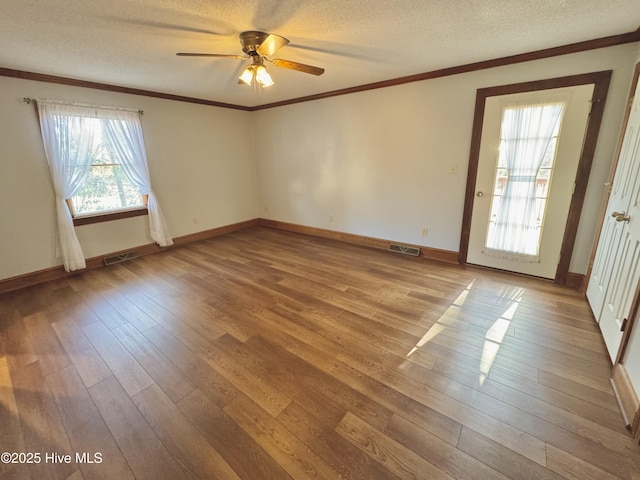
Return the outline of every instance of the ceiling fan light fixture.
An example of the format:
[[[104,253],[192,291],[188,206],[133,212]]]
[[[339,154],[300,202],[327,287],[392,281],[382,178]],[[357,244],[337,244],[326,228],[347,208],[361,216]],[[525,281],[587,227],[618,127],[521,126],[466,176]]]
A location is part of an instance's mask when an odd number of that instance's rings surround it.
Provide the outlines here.
[[[243,83],[250,86],[255,83],[256,87],[267,88],[275,83],[266,69],[262,64],[257,62],[245,68],[239,78],[239,83]]]
[[[258,65],[255,69],[255,79],[257,83],[266,88],[274,84],[275,83],[266,69],[263,65]]]
[[[254,74],[254,70],[253,65],[250,65],[243,71],[239,78],[239,80],[247,85],[252,85]]]

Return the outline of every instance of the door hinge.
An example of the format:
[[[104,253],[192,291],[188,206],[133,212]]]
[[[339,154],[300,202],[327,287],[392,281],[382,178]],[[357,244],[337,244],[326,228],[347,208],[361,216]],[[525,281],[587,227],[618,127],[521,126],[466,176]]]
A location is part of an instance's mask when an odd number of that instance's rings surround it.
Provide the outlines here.
[[[624,318],[622,323],[621,326],[620,331],[623,332],[625,331],[628,321],[628,318]]]

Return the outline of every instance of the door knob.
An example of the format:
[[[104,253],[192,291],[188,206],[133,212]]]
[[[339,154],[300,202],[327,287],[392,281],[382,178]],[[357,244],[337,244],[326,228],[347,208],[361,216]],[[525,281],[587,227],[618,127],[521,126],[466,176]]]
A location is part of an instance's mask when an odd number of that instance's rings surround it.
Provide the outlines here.
[[[630,216],[626,215],[625,212],[620,212],[614,211],[611,216],[615,218],[617,222],[629,222],[630,220]]]
[[[481,191],[478,191],[476,194],[477,197],[483,197],[484,195],[485,194]]]

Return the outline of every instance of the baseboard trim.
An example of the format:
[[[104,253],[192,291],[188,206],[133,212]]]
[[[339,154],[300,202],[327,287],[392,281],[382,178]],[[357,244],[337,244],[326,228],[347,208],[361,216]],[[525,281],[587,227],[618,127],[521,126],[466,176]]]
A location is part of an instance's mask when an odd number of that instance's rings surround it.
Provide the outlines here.
[[[175,238],[174,239],[174,245],[179,246],[227,234],[246,229],[260,225],[258,217],[254,219],[227,225]]]
[[[312,236],[330,239],[372,248],[384,250],[388,250],[389,244],[396,241],[353,234],[320,228],[260,218],[259,224],[266,227],[286,231],[304,234]],[[420,256],[431,259],[458,264],[458,252],[438,249],[416,245],[407,244],[403,242],[398,242],[404,245],[420,248]]]
[[[626,371],[623,364],[619,363],[614,368],[612,374],[611,383],[625,423],[626,428],[630,430],[637,424],[637,419],[640,406],[640,402]]]
[[[582,291],[584,290],[586,276],[583,274],[568,272],[566,280],[566,286],[577,289],[577,290]]]
[[[170,247],[161,247],[154,243],[130,248],[125,250],[107,253],[106,254],[86,259],[86,269],[72,272],[66,272],[62,265],[0,280],[0,294],[8,292],[81,273],[85,271],[104,267],[104,258],[109,256],[121,254],[133,250],[140,251],[142,255],[146,255],[159,252],[176,247],[242,230],[259,225],[259,219],[256,218],[195,233],[173,238],[174,244]]]

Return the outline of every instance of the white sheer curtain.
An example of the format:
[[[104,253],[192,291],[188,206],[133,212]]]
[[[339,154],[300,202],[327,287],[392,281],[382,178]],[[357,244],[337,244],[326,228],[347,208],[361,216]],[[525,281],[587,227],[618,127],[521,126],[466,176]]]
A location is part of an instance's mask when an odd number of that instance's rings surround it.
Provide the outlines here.
[[[82,250],[75,232],[72,217],[65,199],[72,197],[88,176],[90,169],[90,154],[94,147],[95,130],[88,126],[87,109],[94,118],[96,111],[83,107],[38,101],[38,109],[45,154],[51,173],[54,188],[57,219],[57,254],[62,257],[64,267],[67,272],[85,268],[86,264]]]
[[[123,171],[140,194],[148,195],[148,213],[151,238],[161,246],[168,246],[173,244],[172,240],[156,197],[151,187],[146,154],[140,121],[138,112],[115,110],[107,110],[99,112],[106,145],[113,158],[122,166]]]
[[[501,155],[508,171],[508,178],[502,194],[498,201],[496,220],[490,224],[484,253],[518,261],[533,262],[539,261],[539,249],[541,230],[537,217],[536,194],[536,178],[551,140],[558,132],[564,109],[565,102],[559,101],[509,105],[503,111],[501,134]]]

